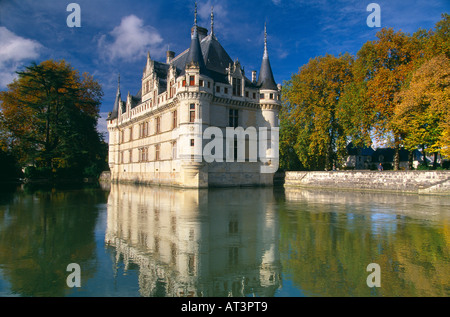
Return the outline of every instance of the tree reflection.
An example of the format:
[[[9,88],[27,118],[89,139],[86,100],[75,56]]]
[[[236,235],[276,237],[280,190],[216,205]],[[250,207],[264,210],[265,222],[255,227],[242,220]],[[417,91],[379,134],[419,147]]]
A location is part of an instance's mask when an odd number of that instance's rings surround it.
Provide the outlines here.
[[[13,201],[0,207],[0,262],[2,266],[3,277],[8,280],[12,293],[24,296],[64,296],[69,289],[66,284],[66,278],[71,273],[66,271],[67,265],[71,263],[78,263],[81,267],[81,284],[89,278],[95,270],[95,252],[94,229],[98,213],[97,204],[105,201],[105,193],[94,190],[72,190],[68,191],[48,190],[33,190],[31,194],[20,191],[15,194]]]
[[[294,282],[308,296],[449,296],[450,272],[449,216],[448,211],[439,209],[450,204],[448,198],[424,197],[403,195],[347,193],[300,190],[296,192],[287,192],[288,199],[280,212],[280,229],[281,233],[280,252],[284,271],[291,276]],[[365,270],[369,263],[378,263],[381,268],[381,288],[369,288],[365,280],[370,273]],[[423,209],[423,203],[427,203],[429,213],[424,215],[419,209]],[[442,210],[435,214],[434,209]]]

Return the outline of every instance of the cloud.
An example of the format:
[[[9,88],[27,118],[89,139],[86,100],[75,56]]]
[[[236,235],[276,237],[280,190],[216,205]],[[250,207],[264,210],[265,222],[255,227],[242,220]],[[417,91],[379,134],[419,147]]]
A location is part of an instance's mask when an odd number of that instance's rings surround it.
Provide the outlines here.
[[[41,44],[35,41],[18,36],[5,27],[0,27],[0,49],[0,88],[4,88],[17,77],[16,70],[22,65],[24,61],[37,58],[39,56],[39,52],[42,48]]]
[[[160,57],[164,56],[164,49],[161,45],[163,39],[157,30],[153,26],[144,25],[143,20],[134,15],[130,15],[122,18],[120,25],[116,27],[107,35],[102,35],[99,40],[98,44],[101,56],[105,57],[111,61],[120,60],[129,61],[131,62],[141,58],[146,55],[149,50],[152,56]]]
[[[199,4],[198,11],[199,22],[200,26],[207,27],[209,30],[211,19],[211,7],[213,7],[214,17],[214,30],[220,30],[221,33],[227,29],[225,27],[228,22],[228,11],[223,4],[218,1],[213,1],[209,0]]]

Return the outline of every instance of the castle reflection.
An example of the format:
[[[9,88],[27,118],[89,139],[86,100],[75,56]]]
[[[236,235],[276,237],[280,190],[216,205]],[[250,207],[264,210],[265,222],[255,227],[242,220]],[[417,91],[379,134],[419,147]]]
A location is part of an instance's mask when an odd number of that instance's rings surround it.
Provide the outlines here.
[[[216,190],[212,189],[184,189],[116,184],[111,184],[108,202],[107,228],[105,238],[106,244],[115,250],[116,265],[122,260],[125,268],[135,265],[138,269],[140,295],[145,296],[272,296],[281,286],[281,271],[279,249],[279,225],[274,194],[272,189],[233,188]]]

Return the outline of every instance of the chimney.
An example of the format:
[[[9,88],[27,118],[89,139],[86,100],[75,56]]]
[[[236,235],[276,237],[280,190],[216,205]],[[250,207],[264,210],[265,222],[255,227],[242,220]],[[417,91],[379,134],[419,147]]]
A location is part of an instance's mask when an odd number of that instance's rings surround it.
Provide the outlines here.
[[[257,74],[256,70],[253,70],[252,73],[252,82],[255,83],[257,79]]]
[[[166,62],[168,65],[175,56],[175,52],[168,50],[166,53]]]
[[[198,26],[197,27],[197,31],[200,43],[207,35],[208,31],[206,28],[205,28]],[[194,29],[194,27],[192,27],[191,30],[191,36],[192,36]]]

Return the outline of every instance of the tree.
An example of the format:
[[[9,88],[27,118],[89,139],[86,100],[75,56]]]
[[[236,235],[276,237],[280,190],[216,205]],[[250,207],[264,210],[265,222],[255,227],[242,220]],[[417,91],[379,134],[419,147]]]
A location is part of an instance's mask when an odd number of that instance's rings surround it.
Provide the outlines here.
[[[291,135],[290,140],[303,166],[308,169],[331,169],[333,164],[339,157],[346,145],[346,139],[345,130],[340,121],[339,103],[345,86],[352,81],[352,65],[353,59],[348,53],[337,57],[328,54],[324,56],[312,59],[300,69],[298,74],[294,74],[284,87],[283,96],[284,105],[280,119],[289,121],[291,125],[283,124],[290,129],[281,132],[282,142],[286,132]],[[295,140],[291,139],[295,136]]]
[[[450,156],[450,73],[450,60],[443,54],[433,58],[425,63],[418,69],[413,74],[408,88],[401,91],[397,97],[399,101],[394,113],[393,124],[396,130],[400,131],[405,135],[404,142],[405,148],[412,149],[419,147],[431,153],[441,152],[443,156]]]
[[[438,55],[445,54],[450,60],[450,15],[446,13],[442,15],[442,19],[436,23],[435,30],[431,32],[430,40],[428,44],[426,49],[426,53],[428,57],[432,57]]]
[[[66,177],[81,176],[86,168],[102,160],[99,150],[104,142],[96,127],[99,116],[99,108],[103,94],[101,86],[88,74],[81,75],[63,60],[59,61],[48,60],[38,65],[34,63],[18,73],[19,77],[9,85],[7,91],[0,92],[1,107],[4,118],[5,127],[9,135],[8,144],[12,151],[17,157],[22,166],[32,165],[39,169],[47,171],[48,175]]]
[[[427,38],[426,33],[419,31],[414,36],[410,36],[400,31],[395,33],[392,29],[383,29],[377,33],[378,40],[366,42],[357,54],[357,58],[355,62],[356,73],[359,73],[359,83],[364,82],[365,86],[365,100],[367,100],[369,109],[373,109],[373,117],[372,127],[375,135],[378,140],[383,140],[392,136],[395,150],[394,165],[394,169],[399,169],[399,149],[401,144],[402,138],[401,134],[392,123],[392,119],[396,105],[396,95],[408,82],[411,73],[421,61],[421,59]]]

